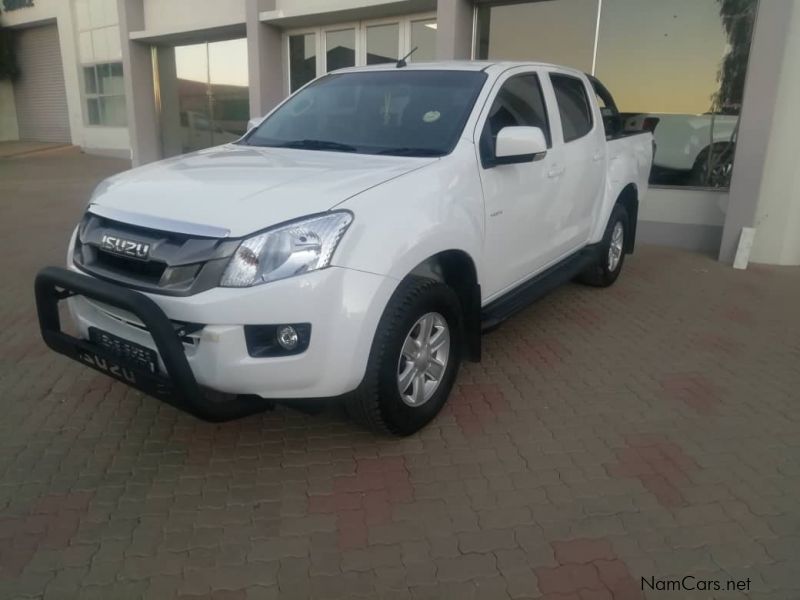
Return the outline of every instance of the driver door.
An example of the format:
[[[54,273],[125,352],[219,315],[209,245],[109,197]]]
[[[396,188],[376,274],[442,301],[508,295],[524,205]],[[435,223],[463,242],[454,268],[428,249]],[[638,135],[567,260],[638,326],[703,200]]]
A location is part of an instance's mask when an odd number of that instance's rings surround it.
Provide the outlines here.
[[[553,222],[553,205],[561,172],[553,157],[549,120],[539,72],[515,69],[499,81],[479,120],[477,129],[481,180],[483,188],[485,211],[485,226],[483,282],[484,302],[488,302],[544,269],[552,258],[550,250],[554,239],[557,223]],[[497,133],[506,126],[532,126],[541,128],[547,141],[548,152],[534,161],[515,164],[492,165]]]

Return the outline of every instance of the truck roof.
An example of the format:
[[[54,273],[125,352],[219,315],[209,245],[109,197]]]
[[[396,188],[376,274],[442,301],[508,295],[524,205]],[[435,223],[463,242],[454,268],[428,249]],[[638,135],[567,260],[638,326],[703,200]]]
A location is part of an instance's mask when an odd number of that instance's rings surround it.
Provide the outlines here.
[[[567,72],[581,73],[578,69],[543,62],[531,61],[499,61],[477,60],[449,60],[445,61],[419,62],[410,62],[402,69],[413,70],[452,70],[475,71],[491,71],[498,73],[514,67],[539,67],[555,69]],[[340,69],[334,72],[340,73],[398,69],[395,62],[388,62],[375,65],[352,67]]]

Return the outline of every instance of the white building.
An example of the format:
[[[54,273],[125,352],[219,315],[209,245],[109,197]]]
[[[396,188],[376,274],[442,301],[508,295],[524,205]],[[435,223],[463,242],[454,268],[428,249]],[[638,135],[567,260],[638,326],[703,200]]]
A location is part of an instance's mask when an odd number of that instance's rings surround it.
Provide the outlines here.
[[[574,66],[596,75],[607,85],[630,124],[654,128],[658,149],[649,192],[641,207],[639,229],[642,240],[719,253],[721,260],[731,261],[743,227],[757,227],[752,261],[800,265],[800,126],[794,114],[800,103],[800,0],[463,0],[2,0],[1,24],[14,33],[21,76],[15,82],[0,81],[0,140],[17,139],[70,142],[89,152],[128,156],[137,164],[236,139],[244,130],[248,117],[262,115],[294,89],[314,77],[344,66],[394,60],[415,48],[411,60],[470,58],[541,60]]]

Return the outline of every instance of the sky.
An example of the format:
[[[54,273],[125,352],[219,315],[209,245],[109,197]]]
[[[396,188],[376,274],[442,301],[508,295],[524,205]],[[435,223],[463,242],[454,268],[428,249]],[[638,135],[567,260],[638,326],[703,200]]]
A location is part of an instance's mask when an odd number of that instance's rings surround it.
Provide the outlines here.
[[[710,110],[710,97],[717,88],[717,69],[727,47],[716,0],[603,0],[599,29],[596,74],[610,90],[622,111],[681,113],[700,113]],[[494,58],[540,60],[577,67],[587,72],[591,70],[598,0],[554,0],[556,1],[495,7],[491,14],[489,57]]]
[[[248,74],[247,43],[246,39],[237,39],[221,42],[213,42],[208,45],[208,53],[205,44],[198,44],[186,46],[179,46],[175,48],[177,78],[206,82],[208,75],[208,65],[207,56],[210,60],[210,77],[212,83],[244,86],[248,85],[249,78]]]

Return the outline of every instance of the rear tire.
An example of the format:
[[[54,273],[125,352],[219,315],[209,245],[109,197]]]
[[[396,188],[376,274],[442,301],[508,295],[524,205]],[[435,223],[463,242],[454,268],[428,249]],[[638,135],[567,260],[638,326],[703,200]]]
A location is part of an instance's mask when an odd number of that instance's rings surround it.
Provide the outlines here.
[[[412,434],[421,429],[438,414],[448,397],[460,367],[463,337],[462,315],[459,299],[449,286],[434,280],[412,276],[402,281],[388,303],[379,322],[370,353],[366,372],[361,384],[346,400],[346,407],[351,417],[361,425],[376,432],[404,436]]]
[[[599,246],[597,262],[588,268],[577,277],[581,283],[597,287],[608,287],[616,281],[623,267],[625,256],[625,244],[630,230],[629,223],[629,217],[624,206],[620,204],[616,204],[609,219],[602,241]]]

